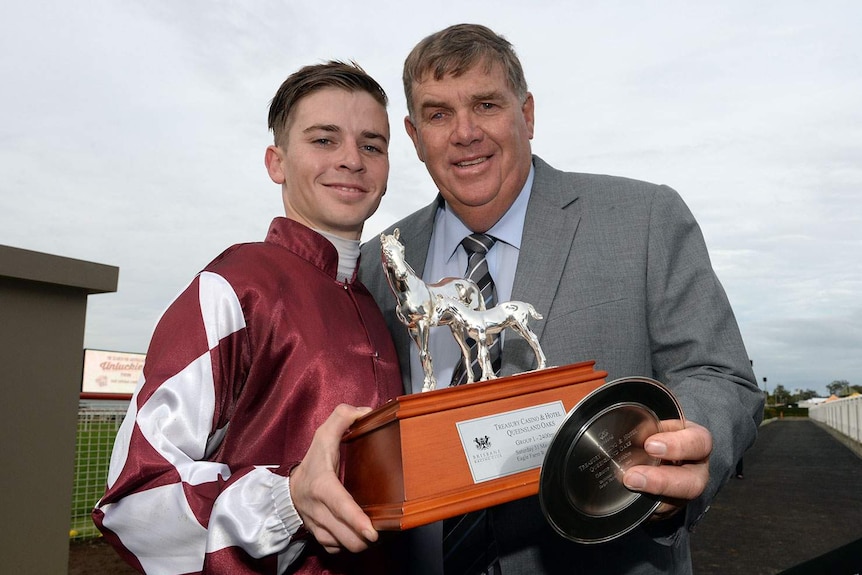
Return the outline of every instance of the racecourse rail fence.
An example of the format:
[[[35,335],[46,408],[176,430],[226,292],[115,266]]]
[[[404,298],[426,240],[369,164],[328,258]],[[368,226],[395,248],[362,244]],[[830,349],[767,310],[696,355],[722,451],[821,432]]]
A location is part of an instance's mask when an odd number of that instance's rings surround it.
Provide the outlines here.
[[[79,540],[100,536],[91,519],[91,512],[95,504],[104,493],[112,448],[116,434],[126,414],[131,395],[103,395],[81,394],[79,407],[70,534],[70,539]],[[837,431],[862,445],[862,395],[829,401],[810,407],[808,411],[809,417]]]
[[[79,405],[71,518],[69,534],[71,540],[80,540],[98,537],[99,533],[91,519],[91,512],[95,504],[104,493],[111,453],[115,437],[127,411],[131,396],[122,394],[110,395],[81,394]]]
[[[809,417],[829,427],[856,442],[862,444],[862,395],[835,399],[809,407]]]

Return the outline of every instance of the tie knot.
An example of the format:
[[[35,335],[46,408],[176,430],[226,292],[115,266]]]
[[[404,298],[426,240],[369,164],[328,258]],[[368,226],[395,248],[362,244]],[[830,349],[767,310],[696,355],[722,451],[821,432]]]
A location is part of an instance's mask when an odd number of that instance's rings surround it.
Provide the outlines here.
[[[486,254],[494,244],[496,240],[495,238],[489,235],[481,233],[474,233],[464,238],[461,243],[468,255],[474,254],[475,253]]]

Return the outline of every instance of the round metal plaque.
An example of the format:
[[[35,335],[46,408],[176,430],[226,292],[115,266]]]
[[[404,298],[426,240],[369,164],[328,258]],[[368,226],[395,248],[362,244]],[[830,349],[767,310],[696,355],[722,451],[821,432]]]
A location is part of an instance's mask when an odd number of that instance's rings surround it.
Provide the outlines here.
[[[660,465],[660,460],[648,455],[643,448],[646,438],[659,431],[659,421],[667,419],[683,419],[682,411],[677,400],[665,386],[651,378],[634,377],[615,380],[604,385],[583,398],[568,414],[553,438],[546,452],[540,475],[539,497],[544,515],[555,530],[565,538],[582,543],[597,543],[609,541],[631,531],[651,515],[661,502],[658,497],[629,491],[622,483],[622,475],[630,467],[636,465]]]

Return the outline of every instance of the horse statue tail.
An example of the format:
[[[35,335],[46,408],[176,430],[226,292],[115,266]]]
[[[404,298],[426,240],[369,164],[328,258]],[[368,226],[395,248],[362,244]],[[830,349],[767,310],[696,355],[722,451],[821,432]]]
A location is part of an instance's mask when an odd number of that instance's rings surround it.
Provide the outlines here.
[[[535,319],[543,319],[543,316],[537,312],[537,311],[532,304],[527,304],[528,308],[528,313]]]

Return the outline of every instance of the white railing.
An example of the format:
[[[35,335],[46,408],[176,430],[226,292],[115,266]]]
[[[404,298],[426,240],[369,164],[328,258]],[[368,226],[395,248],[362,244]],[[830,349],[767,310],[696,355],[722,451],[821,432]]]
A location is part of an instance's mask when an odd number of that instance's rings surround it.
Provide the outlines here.
[[[129,404],[129,400],[94,400],[85,398],[83,393],[79,405],[74,478],[72,500],[72,509],[69,534],[71,539],[88,539],[99,535],[90,517],[90,512],[97,501],[104,494],[111,451],[117,431],[125,416]]]
[[[814,420],[820,422],[857,442],[862,443],[862,396],[856,396],[829,401],[809,407],[809,417]]]

